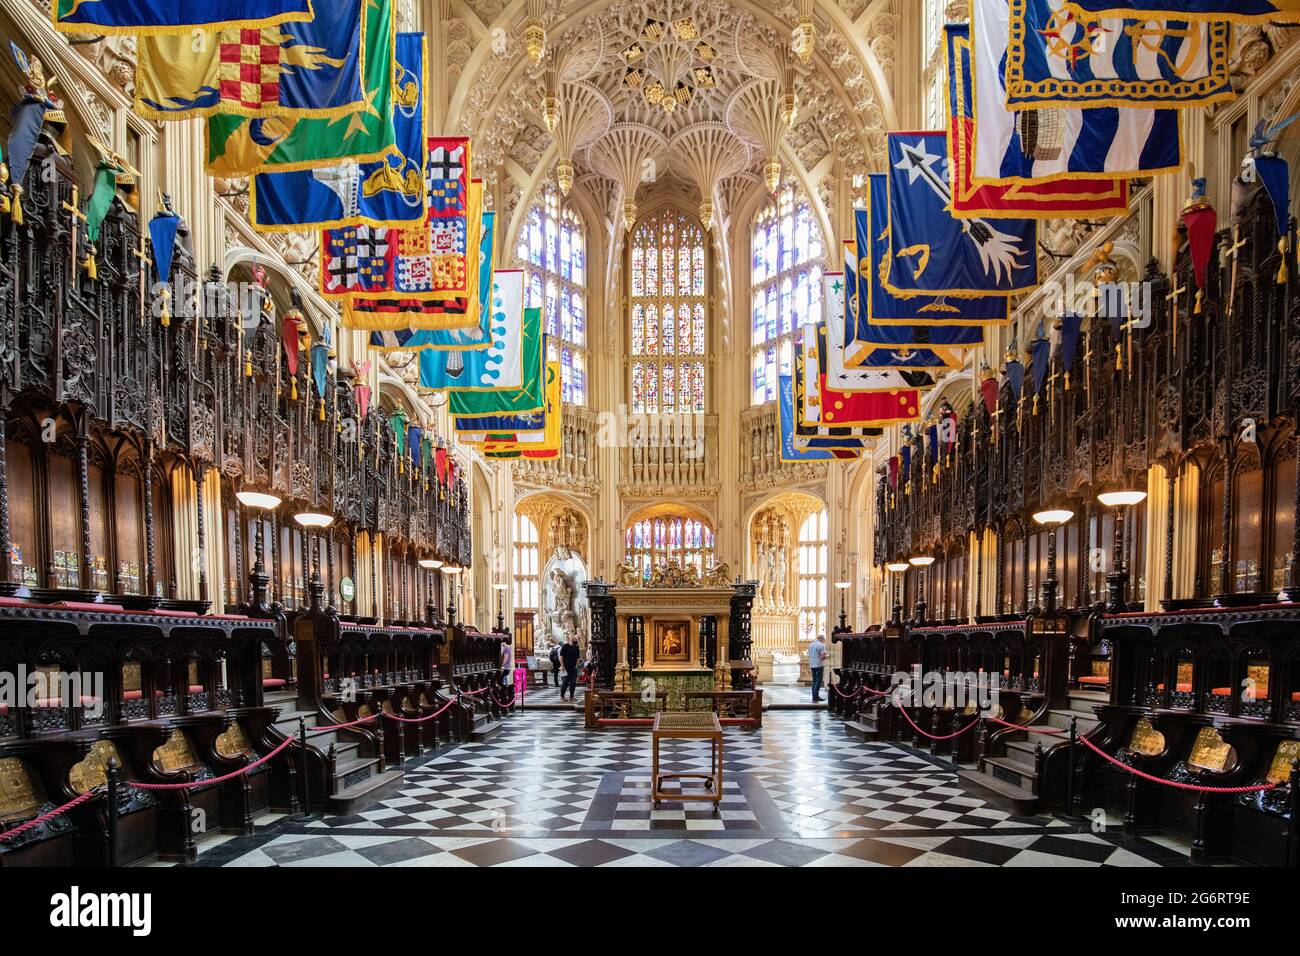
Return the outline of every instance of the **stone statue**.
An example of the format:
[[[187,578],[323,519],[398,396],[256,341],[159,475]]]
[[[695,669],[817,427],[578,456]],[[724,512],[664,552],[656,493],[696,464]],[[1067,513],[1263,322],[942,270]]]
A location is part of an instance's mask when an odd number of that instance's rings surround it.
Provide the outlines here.
[[[786,588],[787,566],[786,550],[784,546],[775,549],[775,580],[774,584],[775,604],[784,605],[786,601]]]
[[[557,549],[547,564],[543,574],[543,632],[547,640],[547,651],[550,644],[564,644],[576,633],[585,646],[584,617],[586,610],[585,591],[581,586],[586,577],[586,570],[580,558],[568,549]]]

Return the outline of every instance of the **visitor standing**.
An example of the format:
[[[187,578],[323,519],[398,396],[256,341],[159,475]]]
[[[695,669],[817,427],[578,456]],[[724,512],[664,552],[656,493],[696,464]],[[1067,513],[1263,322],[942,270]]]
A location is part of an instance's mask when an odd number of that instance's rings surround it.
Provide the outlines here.
[[[825,663],[827,653],[826,646],[821,636],[817,635],[809,646],[808,653],[809,666],[812,679],[812,700],[816,703],[823,702],[820,693],[823,682]]]
[[[561,686],[560,700],[564,700],[567,687],[570,701],[575,699],[577,679],[577,672],[578,664],[581,654],[577,634],[571,636],[570,641],[561,648],[559,653],[564,672],[563,682]]]

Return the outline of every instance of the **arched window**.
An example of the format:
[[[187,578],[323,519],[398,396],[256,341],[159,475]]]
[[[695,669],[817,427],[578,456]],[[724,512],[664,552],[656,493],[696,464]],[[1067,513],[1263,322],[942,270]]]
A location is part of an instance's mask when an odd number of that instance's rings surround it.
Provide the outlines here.
[[[587,403],[587,358],[585,292],[586,263],[583,219],[571,205],[563,203],[557,187],[547,186],[531,209],[521,231],[516,253],[526,270],[526,307],[542,308],[544,325],[548,337],[548,360],[560,362],[561,370],[561,396],[563,401],[579,405]]]
[[[707,292],[705,234],[697,221],[676,210],[666,209],[636,225],[630,246],[631,330],[631,373],[630,402],[633,413],[703,413],[705,409],[706,298]]]
[[[818,635],[825,636],[827,629],[828,581],[828,512],[824,509],[808,515],[800,528],[798,541],[799,553],[798,578],[799,637],[808,641]]]
[[[513,583],[514,607],[518,610],[535,610],[539,608],[539,540],[536,525],[528,516],[516,513],[513,519],[512,575]]]
[[[752,297],[752,318],[750,352],[752,376],[752,403],[758,405],[775,400],[779,374],[791,374],[793,333],[797,327],[820,318],[822,306],[822,271],[823,243],[820,230],[806,198],[788,183],[755,215],[752,239],[751,281]]]
[[[693,567],[702,574],[713,565],[714,530],[701,516],[657,511],[631,522],[625,532],[625,560],[640,571],[643,579],[648,580],[653,569],[670,562]]]

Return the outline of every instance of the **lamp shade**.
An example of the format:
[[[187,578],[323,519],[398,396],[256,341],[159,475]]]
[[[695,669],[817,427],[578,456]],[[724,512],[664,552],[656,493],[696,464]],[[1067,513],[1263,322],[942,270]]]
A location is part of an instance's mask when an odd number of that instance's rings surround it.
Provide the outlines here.
[[[503,591],[507,590],[509,586],[502,583],[492,584],[493,589],[499,591]]]
[[[301,526],[307,528],[326,528],[333,524],[334,518],[332,515],[314,512],[302,512],[294,515],[294,520]]]
[[[834,586],[838,589],[842,590],[847,589],[851,586],[851,582],[847,581],[837,581]]]
[[[1050,509],[1038,512],[1033,515],[1034,520],[1041,525],[1057,525],[1062,524],[1070,520],[1074,515],[1073,510],[1063,509]]]
[[[1129,491],[1115,491],[1102,493],[1097,496],[1099,502],[1109,507],[1137,505],[1146,499],[1147,493],[1143,491],[1131,490]]]
[[[434,570],[440,568],[443,563],[441,560],[432,558],[422,558],[417,562],[421,568],[428,570]]]
[[[885,565],[887,570],[895,573],[904,572],[908,570],[910,566],[907,562],[890,562]]]
[[[909,563],[914,566],[921,567],[927,567],[932,564],[936,560],[934,556],[926,555],[921,555],[909,558]]]
[[[275,495],[261,492],[242,490],[236,493],[237,500],[246,507],[262,510],[270,510],[278,507],[283,499]]]
[[[448,564],[441,569],[443,574],[450,575],[460,575],[464,569],[462,567]]]

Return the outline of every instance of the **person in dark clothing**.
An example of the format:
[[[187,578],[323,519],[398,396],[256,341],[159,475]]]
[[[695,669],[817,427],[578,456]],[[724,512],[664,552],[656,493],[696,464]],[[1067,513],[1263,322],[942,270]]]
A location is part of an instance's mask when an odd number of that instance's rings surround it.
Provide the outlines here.
[[[560,679],[560,650],[559,645],[552,645],[549,656],[552,670],[552,675],[554,680],[555,686],[559,687],[561,682]]]
[[[577,635],[572,635],[569,642],[560,649],[559,654],[564,670],[564,676],[561,688],[560,700],[565,700],[565,692],[567,687],[570,702],[575,700],[578,664],[581,654]]]

